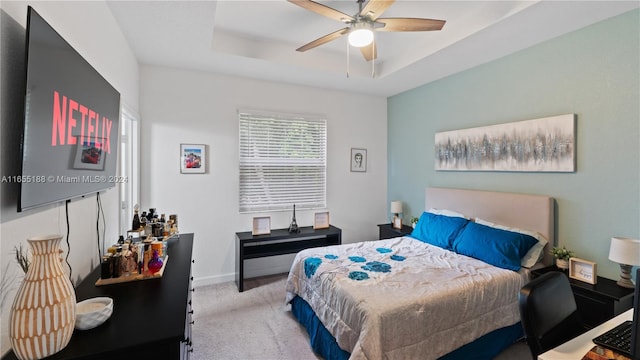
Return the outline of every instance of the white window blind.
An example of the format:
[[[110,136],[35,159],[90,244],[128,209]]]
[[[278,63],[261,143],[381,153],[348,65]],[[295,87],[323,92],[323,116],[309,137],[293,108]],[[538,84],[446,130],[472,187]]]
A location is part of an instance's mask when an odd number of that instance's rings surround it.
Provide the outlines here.
[[[312,116],[268,113],[260,111],[239,111],[239,168],[239,209],[240,213],[285,210],[291,210],[294,203],[298,209],[326,208],[326,119]]]

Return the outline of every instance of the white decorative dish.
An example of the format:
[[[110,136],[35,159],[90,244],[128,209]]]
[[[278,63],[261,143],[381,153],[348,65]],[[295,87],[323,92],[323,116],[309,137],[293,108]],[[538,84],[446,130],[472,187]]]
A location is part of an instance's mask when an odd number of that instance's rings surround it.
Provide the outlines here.
[[[113,311],[113,299],[106,297],[95,297],[76,303],[76,317],[75,328],[79,330],[86,330],[94,328],[105,322],[111,315]]]

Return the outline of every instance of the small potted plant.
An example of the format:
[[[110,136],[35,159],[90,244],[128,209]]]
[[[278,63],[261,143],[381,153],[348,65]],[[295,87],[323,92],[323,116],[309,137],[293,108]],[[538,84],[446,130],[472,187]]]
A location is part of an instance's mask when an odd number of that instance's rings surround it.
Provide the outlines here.
[[[410,222],[412,227],[415,228],[415,227],[418,222],[419,218],[414,216],[410,218]]]
[[[574,252],[570,250],[566,249],[566,246],[552,248],[552,253],[556,260],[556,266],[561,269],[566,270],[569,266],[569,259],[574,256]]]

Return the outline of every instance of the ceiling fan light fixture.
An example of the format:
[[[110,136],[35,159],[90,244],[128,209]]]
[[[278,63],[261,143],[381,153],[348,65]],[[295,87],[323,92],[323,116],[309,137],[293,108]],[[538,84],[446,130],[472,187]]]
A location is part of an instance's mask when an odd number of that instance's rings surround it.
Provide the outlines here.
[[[374,36],[371,24],[365,23],[357,23],[353,25],[348,37],[349,44],[355,47],[364,47],[369,45],[374,41]]]

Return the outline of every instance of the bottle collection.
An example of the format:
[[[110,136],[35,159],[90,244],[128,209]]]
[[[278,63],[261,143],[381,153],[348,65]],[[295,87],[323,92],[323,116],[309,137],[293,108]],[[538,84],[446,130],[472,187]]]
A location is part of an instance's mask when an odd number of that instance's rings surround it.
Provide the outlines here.
[[[156,274],[162,267],[167,258],[167,241],[169,237],[178,234],[177,223],[177,215],[170,215],[168,221],[163,213],[158,215],[154,207],[139,214],[136,205],[132,223],[132,231],[129,231],[126,240],[123,235],[119,237],[118,241],[107,249],[107,253],[103,256],[101,264],[101,279],[108,279],[134,276],[138,278],[140,274],[144,277]],[[139,234],[137,238],[132,237],[132,233]]]

